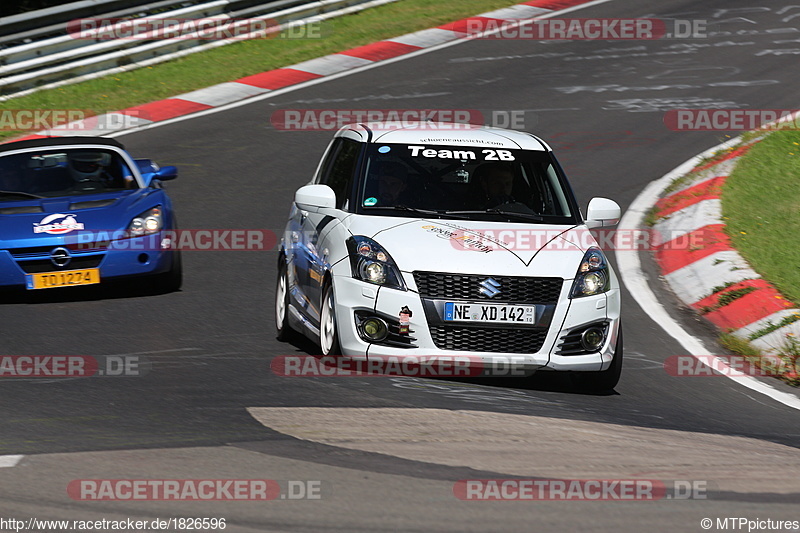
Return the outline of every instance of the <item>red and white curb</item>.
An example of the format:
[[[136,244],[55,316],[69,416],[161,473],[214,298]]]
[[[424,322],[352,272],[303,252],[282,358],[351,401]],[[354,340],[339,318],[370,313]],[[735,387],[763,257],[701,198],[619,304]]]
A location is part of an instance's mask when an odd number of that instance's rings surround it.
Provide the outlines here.
[[[671,239],[656,246],[655,257],[663,277],[678,298],[720,329],[747,340],[766,353],[777,353],[786,343],[786,334],[800,335],[800,322],[794,322],[766,333],[787,317],[800,316],[800,309],[794,308],[773,286],[754,271],[732,246],[725,229],[721,203],[722,186],[741,158],[757,140],[749,144],[727,148],[727,153],[674,178],[684,180],[680,187],[659,199],[655,205],[656,222],[653,227],[656,234],[667,235]]]
[[[471,17],[437,27],[408,34],[307,61],[286,67],[249,76],[236,80],[193,91],[163,100],[140,105],[29,135],[14,140],[32,139],[50,136],[95,135],[110,135],[121,131],[133,129],[222,106],[309,81],[336,75],[346,71],[367,66],[472,36],[469,31],[471,21],[481,21],[489,27],[498,27],[553,14],[578,5],[590,3],[597,0],[531,0],[520,4]]]

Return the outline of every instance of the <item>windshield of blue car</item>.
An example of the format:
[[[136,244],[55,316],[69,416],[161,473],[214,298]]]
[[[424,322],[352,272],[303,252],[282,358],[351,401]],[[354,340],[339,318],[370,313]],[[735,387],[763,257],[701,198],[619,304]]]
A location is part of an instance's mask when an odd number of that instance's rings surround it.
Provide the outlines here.
[[[493,220],[513,218],[559,224],[574,224],[576,211],[574,200],[550,153],[542,151],[502,149],[494,147],[386,144],[376,144],[369,147],[362,181],[358,192],[360,212],[373,215],[425,217],[435,215],[482,220]]]
[[[58,148],[36,151],[14,153],[0,157],[0,202],[17,201],[28,199],[61,197],[130,190],[139,188],[133,174],[125,161],[117,152],[100,148]]]

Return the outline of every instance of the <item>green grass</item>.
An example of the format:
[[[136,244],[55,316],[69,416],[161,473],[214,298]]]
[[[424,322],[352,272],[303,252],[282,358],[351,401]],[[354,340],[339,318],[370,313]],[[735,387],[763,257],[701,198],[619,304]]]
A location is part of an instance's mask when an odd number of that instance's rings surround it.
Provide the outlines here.
[[[798,375],[800,351],[800,343],[792,337],[787,337],[786,341],[780,348],[780,356],[764,356],[762,351],[747,340],[728,333],[724,333],[719,336],[720,344],[730,352],[740,355],[759,368],[792,386],[800,387],[800,379]]]
[[[717,307],[722,307],[728,305],[734,301],[748,294],[757,290],[757,288],[753,287],[743,287],[741,288],[732,290],[724,293],[718,298],[717,303]]]
[[[401,0],[394,3],[322,22],[322,39],[260,39],[236,43],[153,66],[53,89],[46,90],[0,103],[0,109],[81,109],[100,114],[166,98],[205,87],[251,75],[404,34],[436,26],[484,12],[516,4],[520,0],[459,0],[455,2],[442,2],[438,0]],[[19,136],[29,132],[1,131],[0,139]]]
[[[729,333],[721,333],[719,336],[719,341],[722,346],[728,350],[739,355],[746,357],[754,361],[758,360],[762,356],[762,351],[746,340]]]
[[[775,324],[768,320],[768,325],[761,329],[749,335],[748,338],[750,341],[755,340],[776,330],[800,320],[800,315],[794,314],[783,318],[781,321]]]
[[[792,302],[800,302],[800,131],[781,130],[770,135],[755,145],[738,163],[733,173],[725,182],[722,196],[723,216],[727,218],[726,230],[731,237],[733,245],[756,271],[776,286],[779,291]]]

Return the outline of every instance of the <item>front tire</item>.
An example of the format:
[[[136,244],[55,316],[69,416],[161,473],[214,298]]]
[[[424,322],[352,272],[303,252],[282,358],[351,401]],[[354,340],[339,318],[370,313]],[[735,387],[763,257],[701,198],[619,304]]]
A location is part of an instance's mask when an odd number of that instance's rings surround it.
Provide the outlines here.
[[[597,393],[613,390],[619,382],[621,374],[623,359],[623,338],[622,327],[620,324],[617,342],[613,359],[608,369],[598,372],[577,372],[573,373],[573,383],[580,388],[587,391]]]
[[[282,257],[280,260],[278,276],[275,293],[275,316],[277,332],[277,339],[282,342],[290,341],[294,336],[294,332],[289,323],[289,287],[287,269],[285,262]]]
[[[157,293],[162,294],[178,291],[181,287],[183,278],[182,271],[182,260],[180,251],[173,251],[171,270],[156,276],[153,285]]]
[[[335,298],[332,284],[329,280],[325,285],[323,291],[320,319],[319,342],[323,356],[334,355],[341,355],[335,309]]]

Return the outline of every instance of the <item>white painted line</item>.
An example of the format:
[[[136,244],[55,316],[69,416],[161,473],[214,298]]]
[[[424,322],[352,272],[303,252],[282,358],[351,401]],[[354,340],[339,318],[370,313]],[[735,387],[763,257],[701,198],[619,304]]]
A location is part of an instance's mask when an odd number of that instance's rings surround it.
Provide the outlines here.
[[[678,188],[671,192],[668,196],[672,196],[683,192],[692,187],[698,186],[714,179],[721,177],[727,177],[735,165],[735,159],[731,159],[718,164],[698,174],[696,178],[683,184]]]
[[[756,339],[751,343],[767,352],[773,353],[781,351],[781,348],[785,348],[787,341],[786,335],[789,334],[793,336],[797,339],[800,338],[800,322],[794,322],[785,326]],[[799,313],[796,308],[791,314]],[[780,322],[773,322],[776,324]]]
[[[298,70],[324,76],[326,76],[361,67],[374,63],[373,61],[357,57],[340,54],[334,54],[306,61],[298,64],[293,65],[286,67],[294,70]]]
[[[236,101],[269,92],[270,90],[254,86],[236,82],[227,82],[172,97],[197,103],[215,107],[227,104]]]
[[[431,28],[389,39],[389,41],[402,44],[426,48],[452,41],[458,38],[458,35],[451,31],[438,28]]]
[[[759,274],[752,269],[736,251],[730,250],[715,253],[694,262],[684,267],[665,275],[664,278],[679,298],[687,304],[692,304],[710,295],[714,287],[722,286],[729,282],[738,282],[743,280],[760,278]]]
[[[748,376],[733,376],[734,371],[729,366],[725,360],[718,357],[706,348],[700,340],[686,332],[661,304],[651,289],[642,268],[638,252],[634,250],[617,250],[615,253],[620,276],[631,295],[647,315],[679,343],[690,354],[700,361],[709,356],[714,359],[714,367],[719,369],[726,377],[751,390],[764,395],[791,408],[800,409],[800,397],[776,389],[770,385]],[[720,145],[711,148],[687,161],[663,177],[650,183],[634,201],[625,213],[619,225],[619,229],[632,229],[641,227],[646,213],[659,197],[659,193],[674,179],[691,170],[704,157],[709,156],[718,150],[730,147],[738,143],[738,137]]]
[[[707,199],[696,203],[660,219],[653,227],[655,233],[661,243],[680,238],[689,233],[709,225],[721,223],[722,217],[721,199]]]
[[[552,10],[519,4],[480,15],[489,18],[510,19],[529,19],[543,15],[548,13]]]
[[[16,466],[23,457],[24,459],[24,455],[0,455],[0,468],[7,468]]]
[[[737,158],[733,158],[721,162],[709,168],[704,172],[713,172],[713,177],[728,176],[732,173],[736,165]]]
[[[737,335],[744,337],[748,337],[752,334],[771,325],[777,325],[785,318],[789,317],[796,314],[800,314],[800,310],[792,308],[781,310],[766,317],[737,330]],[[757,338],[756,341],[750,341],[757,344]],[[784,330],[782,328],[776,331]]]

